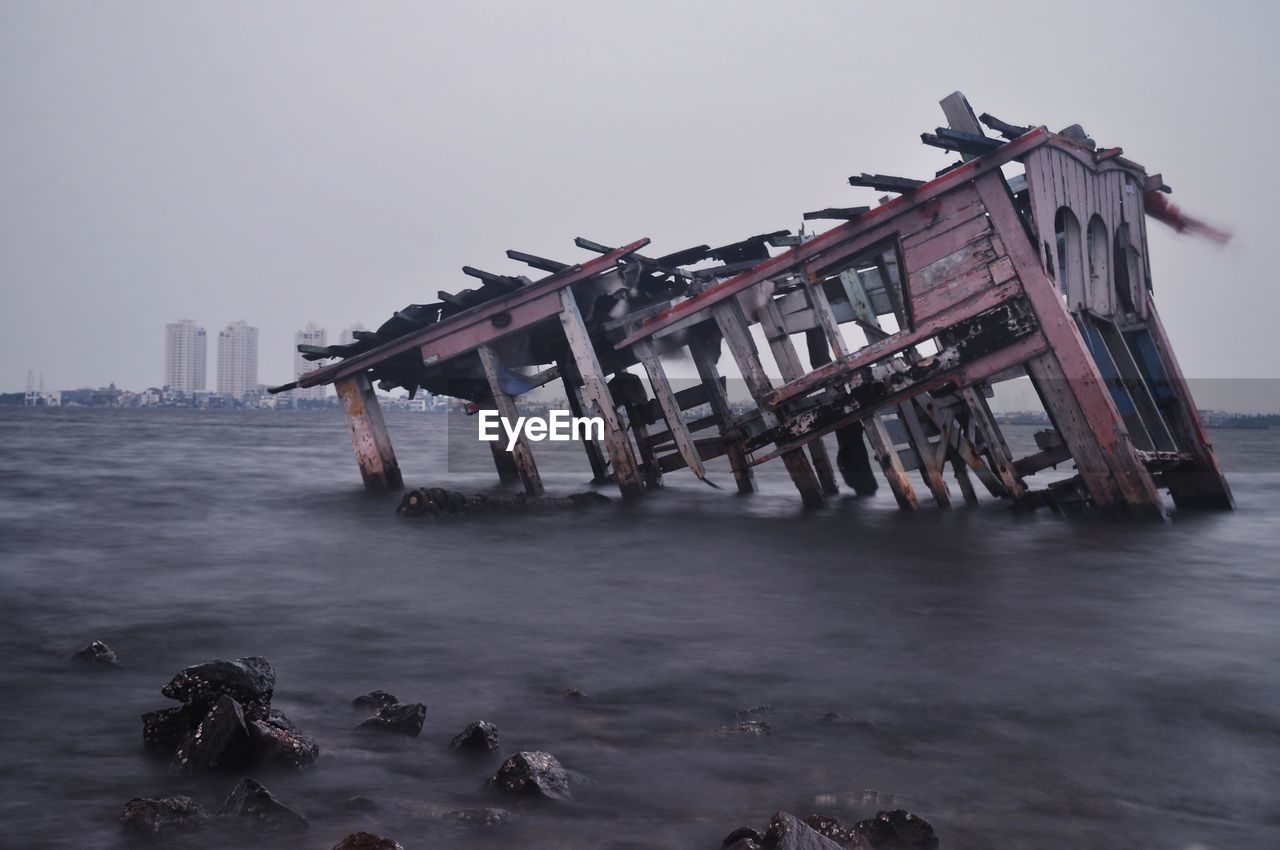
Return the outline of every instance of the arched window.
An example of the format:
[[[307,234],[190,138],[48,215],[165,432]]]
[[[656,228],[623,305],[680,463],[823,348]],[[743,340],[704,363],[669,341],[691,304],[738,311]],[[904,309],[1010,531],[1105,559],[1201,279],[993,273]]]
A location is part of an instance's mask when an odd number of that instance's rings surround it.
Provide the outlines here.
[[[1101,217],[1095,214],[1090,220],[1087,236],[1087,250],[1090,274],[1089,297],[1089,306],[1102,313],[1110,313],[1110,266],[1111,254],[1106,226]]]
[[[1073,212],[1067,207],[1061,207],[1055,215],[1055,229],[1058,265],[1057,283],[1060,290],[1071,298],[1080,299],[1083,289],[1083,281],[1081,272],[1080,231],[1078,220]]]
[[[1132,254],[1130,248],[1128,228],[1127,224],[1122,224],[1116,229],[1113,257],[1113,269],[1114,289],[1117,297],[1116,312],[1136,313],[1130,271]]]

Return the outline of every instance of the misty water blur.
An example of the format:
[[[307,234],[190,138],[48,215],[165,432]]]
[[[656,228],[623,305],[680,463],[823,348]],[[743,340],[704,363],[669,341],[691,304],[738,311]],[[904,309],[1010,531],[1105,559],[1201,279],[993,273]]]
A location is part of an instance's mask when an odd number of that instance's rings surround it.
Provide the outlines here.
[[[339,414],[0,410],[0,821],[6,846],[85,848],[117,844],[116,817],[129,797],[186,793],[215,808],[238,777],[175,778],[142,751],[139,714],[169,704],[158,690],[180,667],[217,657],[265,654],[279,675],[275,703],[321,744],[322,761],[306,772],[255,775],[313,823],[304,839],[256,847],[326,847],[360,827],[395,837],[407,847],[713,848],[736,825],[762,826],[777,808],[855,818],[900,805],[930,820],[947,848],[1256,848],[1280,846],[1280,643],[1274,519],[1280,509],[1280,440],[1274,432],[1213,431],[1240,504],[1237,513],[1177,516],[1166,526],[1015,512],[990,500],[981,508],[899,513],[887,491],[806,516],[778,463],[761,468],[757,496],[737,498],[726,469],[713,464],[720,492],[677,472],[655,498],[569,512],[411,520],[395,516],[396,496],[364,493]],[[567,805],[531,806],[495,799],[482,786],[499,759],[459,759],[446,742],[476,717],[497,723],[506,751],[542,748],[590,779]],[[442,416],[388,416],[407,482],[494,493],[491,470],[443,476]],[[430,707],[421,739],[372,740],[356,735],[352,697],[377,687]],[[505,805],[520,816],[497,833],[435,822],[399,800],[450,807]],[[98,674],[69,667],[66,657],[93,638],[114,646],[126,668]],[[742,710],[765,704],[772,737],[746,738],[713,734]],[[578,473],[548,475],[554,493],[585,489],[586,461]],[[187,846],[240,847],[237,838],[212,833]],[[343,804],[358,794],[381,804],[365,813]],[[588,692],[591,702],[565,701],[566,688]],[[1025,448],[1035,428],[1008,428]],[[816,723],[830,711],[847,716],[846,724]]]

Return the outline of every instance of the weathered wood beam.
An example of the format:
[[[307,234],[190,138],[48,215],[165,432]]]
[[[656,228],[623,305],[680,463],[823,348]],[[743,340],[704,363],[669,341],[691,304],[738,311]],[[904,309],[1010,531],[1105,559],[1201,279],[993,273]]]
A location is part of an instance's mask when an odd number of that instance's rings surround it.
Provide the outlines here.
[[[707,397],[707,402],[720,422],[720,431],[739,494],[753,493],[755,488],[753,472],[741,444],[742,435],[728,401],[725,385],[716,367],[716,354],[712,349],[712,343],[706,334],[694,333],[689,340],[689,349]]]
[[[988,459],[1009,495],[1016,500],[1021,499],[1026,492],[1026,487],[1014,466],[1014,460],[998,424],[994,419],[984,396],[971,386],[962,388],[959,393],[969,411],[971,419],[982,439]]]
[[[803,220],[853,220],[872,209],[868,206],[857,206],[842,208],[829,207],[820,210],[803,213]]]
[[[643,485],[630,441],[619,420],[616,408],[575,296],[571,288],[564,288],[559,293],[562,306],[560,320],[579,374],[582,378],[584,399],[604,421],[604,443],[612,465],[613,473],[623,498],[634,498],[642,494]]]
[[[560,369],[567,402],[572,416],[576,418],[583,417],[585,408],[582,396],[582,381],[571,354],[559,362]],[[602,449],[589,431],[584,431],[583,444],[593,476],[592,483],[599,484],[607,482],[609,477],[608,463]]]
[[[907,193],[923,185],[926,181],[887,175],[862,173],[863,174],[848,177],[848,182],[850,186],[872,188],[878,191],[901,193]]]
[[[492,399],[501,417],[513,424],[519,417],[513,397],[504,390],[502,384],[503,367],[494,348],[488,344],[477,347],[477,352],[489,385]],[[513,459],[526,493],[531,496],[541,496],[544,490],[529,443],[522,429],[517,437],[515,444],[510,453]]]
[[[657,402],[660,407],[668,428],[668,432],[677,449],[687,465],[699,479],[705,479],[705,470],[688,428],[682,418],[680,406],[659,358],[649,340],[643,340],[631,349],[645,370]]]
[[[335,389],[344,412],[357,461],[366,487],[370,489],[394,490],[403,489],[402,475],[392,447],[380,406],[367,373],[362,372],[335,382]]]
[[[743,376],[749,391],[757,404],[772,391],[772,385],[765,373],[745,318],[737,301],[729,300],[716,305],[712,311],[725,343]],[[799,449],[782,453],[783,461],[807,508],[821,507],[826,504],[822,488],[807,457]],[[770,411],[760,408],[764,427],[770,428],[777,424],[777,416]]]
[[[555,273],[563,271],[569,268],[569,264],[510,249],[505,252],[509,259],[524,263],[535,269]]]
[[[910,441],[918,459],[920,473],[938,506],[943,507],[950,507],[950,494],[942,474],[942,464],[944,459],[930,449],[929,437],[919,417],[916,401],[913,399],[898,406],[899,417],[906,428]],[[945,443],[940,444],[945,448]]]

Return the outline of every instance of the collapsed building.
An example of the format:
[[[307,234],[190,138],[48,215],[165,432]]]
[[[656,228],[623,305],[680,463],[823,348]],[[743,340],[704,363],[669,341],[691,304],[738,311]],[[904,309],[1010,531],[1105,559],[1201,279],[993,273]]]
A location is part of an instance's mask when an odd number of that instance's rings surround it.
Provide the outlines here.
[[[373,387],[448,395],[514,420],[520,395],[560,380],[573,415],[598,415],[605,421],[603,440],[583,440],[593,474],[633,498],[680,468],[705,479],[707,460],[726,457],[739,493],[753,491],[753,467],[778,458],[807,506],[820,506],[844,484],[860,494],[877,488],[877,470],[903,509],[916,509],[921,499],[908,473],[915,471],[937,506],[951,504],[950,478],[967,504],[977,502],[979,490],[1023,505],[1087,504],[1101,510],[1163,516],[1166,494],[1179,509],[1231,509],[1233,499],[1159,317],[1153,297],[1146,224],[1148,214],[1180,229],[1219,235],[1167,202],[1164,179],[1123,156],[1120,147],[1100,148],[1076,125],[1057,133],[976,115],[958,91],[941,101],[948,126],[921,135],[922,142],[958,154],[959,160],[927,181],[875,174],[852,176],[849,183],[887,193],[878,205],[805,212],[804,220],[841,222],[816,236],[777,231],[715,248],[704,245],[656,255],[645,238],[617,247],[576,239],[592,257],[571,263],[511,250],[506,255],[543,276],[505,275],[463,267],[481,286],[400,310],[379,328],[343,346],[299,347],[306,357],[333,361],[272,392],[333,383],[340,398],[363,479],[369,487],[401,488],[401,473]],[[1037,434],[1035,454],[1015,458],[988,404],[991,384],[1025,376],[1033,383],[1053,427]],[[529,442],[520,438],[510,452],[492,442],[498,475],[536,496],[544,490]],[[745,411],[732,408],[718,363],[728,354],[755,402]],[[676,392],[663,361],[674,355],[691,358],[700,380]],[[1037,489],[1035,473],[1065,464],[1076,472]],[[766,342],[780,381],[767,374],[753,330]],[[822,437],[833,434],[840,452],[833,463]]]

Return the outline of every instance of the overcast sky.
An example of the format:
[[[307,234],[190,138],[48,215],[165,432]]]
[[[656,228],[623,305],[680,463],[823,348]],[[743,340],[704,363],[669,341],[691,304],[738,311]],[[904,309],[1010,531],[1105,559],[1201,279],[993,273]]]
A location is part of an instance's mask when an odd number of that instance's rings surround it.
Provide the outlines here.
[[[874,202],[876,192],[847,187],[845,177],[860,170],[928,178],[952,158],[917,141],[941,122],[938,99],[960,88],[977,108],[1016,123],[1083,124],[1102,146],[1118,145],[1174,187],[1174,202],[1236,234],[1225,250],[1150,224],[1156,297],[1187,375],[1210,378],[1277,378],[1277,140],[1275,46],[1280,4],[1264,3],[1059,3],[1040,13],[1030,3],[680,2],[607,3],[31,2],[0,0],[0,391],[22,389],[29,369],[42,370],[49,390],[109,383],[136,388],[161,384],[164,323],[191,316],[210,333],[209,378],[213,386],[216,331],[239,317],[260,328],[260,380],[271,384],[291,378],[292,332],[314,319],[335,333],[355,319],[375,327],[394,309],[475,283],[458,272],[463,264],[519,274],[503,252],[509,247],[576,262],[575,235],[613,244],[651,236],[657,253],[799,225],[803,210]]]

